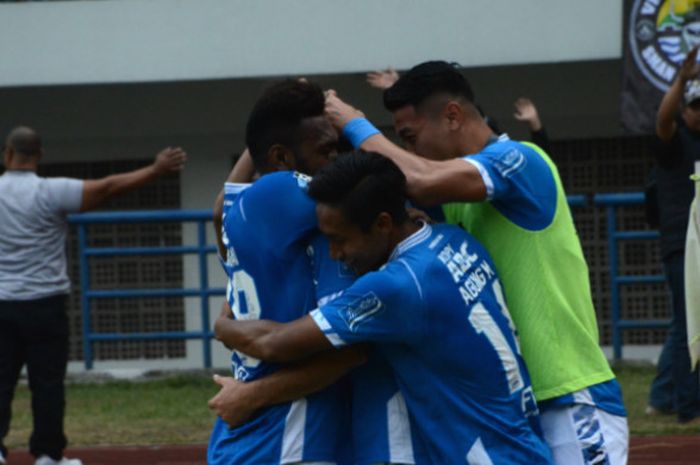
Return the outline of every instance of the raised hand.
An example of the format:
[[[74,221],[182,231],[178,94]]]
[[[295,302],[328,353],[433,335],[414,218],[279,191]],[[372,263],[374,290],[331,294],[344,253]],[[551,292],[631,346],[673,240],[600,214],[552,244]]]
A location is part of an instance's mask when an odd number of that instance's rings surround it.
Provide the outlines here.
[[[364,113],[356,109],[339,98],[334,90],[329,90],[325,92],[326,99],[325,102],[325,113],[326,117],[337,130],[341,132],[344,126],[353,119],[365,117]]]
[[[155,171],[159,174],[163,174],[174,173],[182,170],[187,159],[187,154],[182,148],[178,147],[174,148],[168,147],[159,152],[156,156],[154,163]]]
[[[540,130],[542,126],[537,109],[533,102],[529,98],[520,97],[514,103],[515,111],[513,116],[516,120],[528,123],[532,131],[536,131]]]
[[[367,81],[370,86],[383,90],[389,88],[399,79],[399,75],[394,68],[390,67],[384,70],[377,70],[367,73]]]
[[[696,78],[700,72],[700,64],[697,63],[698,47],[696,46],[688,53],[681,66],[678,72],[679,78],[684,82],[691,80]]]

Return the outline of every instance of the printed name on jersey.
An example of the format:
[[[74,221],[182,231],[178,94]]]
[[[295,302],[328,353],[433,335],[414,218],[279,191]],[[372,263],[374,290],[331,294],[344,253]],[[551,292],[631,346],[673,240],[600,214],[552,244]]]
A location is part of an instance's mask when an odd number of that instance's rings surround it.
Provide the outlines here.
[[[510,177],[524,169],[527,164],[527,160],[524,155],[520,150],[513,148],[502,154],[493,157],[493,161],[492,165],[500,174],[504,178]]]
[[[455,283],[457,283],[461,280],[463,276],[472,266],[478,259],[478,254],[468,254],[468,244],[465,240],[460,246],[459,252],[456,252],[449,243],[442,249],[438,256],[439,260],[445,265],[446,265],[452,276]]]
[[[362,323],[378,315],[385,310],[381,301],[374,292],[369,292],[347,306],[343,313],[343,317],[348,328],[351,332],[356,332]]]
[[[444,264],[452,276],[455,283],[459,283],[463,280],[459,288],[460,293],[466,304],[470,305],[475,302],[486,285],[496,276],[495,272],[489,264],[485,260],[481,260],[475,267],[474,264],[479,258],[478,254],[468,254],[468,243],[465,241],[461,244],[459,252],[455,252],[451,245],[447,244],[441,251],[438,256],[439,260]]]

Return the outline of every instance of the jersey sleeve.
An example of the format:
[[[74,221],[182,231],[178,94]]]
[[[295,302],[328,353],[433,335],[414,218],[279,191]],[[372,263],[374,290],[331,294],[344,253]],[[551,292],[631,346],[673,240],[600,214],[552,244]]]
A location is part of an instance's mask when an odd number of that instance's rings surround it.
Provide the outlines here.
[[[557,204],[557,188],[554,173],[543,157],[530,147],[522,143],[497,143],[478,154],[465,157],[465,161],[475,166],[481,175],[487,191],[487,200],[509,220],[526,229],[539,230],[546,228],[553,220]]]
[[[74,213],[79,211],[82,203],[83,186],[84,182],[82,180],[69,178],[46,178],[47,186],[47,200],[50,207],[55,213],[64,214]]]
[[[311,316],[333,345],[337,347],[360,342],[395,343],[410,343],[418,340],[422,337],[425,326],[424,321],[424,301],[416,284],[404,278],[403,273],[393,276],[383,270],[363,276],[339,297],[311,312]]]

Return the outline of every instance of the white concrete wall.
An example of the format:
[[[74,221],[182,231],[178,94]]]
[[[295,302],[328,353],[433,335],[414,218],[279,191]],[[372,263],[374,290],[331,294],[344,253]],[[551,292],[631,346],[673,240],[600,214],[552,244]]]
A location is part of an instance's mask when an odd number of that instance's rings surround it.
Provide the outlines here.
[[[428,59],[447,59],[471,67],[477,66],[605,59],[621,57],[622,0],[355,0],[348,2],[321,0],[105,0],[0,4],[0,86],[189,80],[295,74],[319,74],[357,72],[392,65],[402,69]]]

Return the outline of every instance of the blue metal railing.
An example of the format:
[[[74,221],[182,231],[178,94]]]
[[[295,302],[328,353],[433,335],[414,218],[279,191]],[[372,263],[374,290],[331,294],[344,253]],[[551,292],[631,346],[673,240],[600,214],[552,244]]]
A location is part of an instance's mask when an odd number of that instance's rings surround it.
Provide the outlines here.
[[[211,368],[211,341],[213,334],[210,329],[209,298],[214,295],[225,295],[224,288],[210,288],[207,264],[207,256],[216,252],[216,247],[206,243],[206,223],[212,221],[212,210],[160,210],[153,211],[104,212],[69,215],[69,221],[77,226],[80,270],[83,348],[85,368],[89,370],[93,368],[93,356],[92,343],[100,341],[186,339],[202,339],[204,367]],[[143,298],[146,297],[200,297],[201,331],[131,333],[127,334],[115,333],[93,333],[91,321],[91,300],[96,299],[121,298]],[[200,275],[199,287],[191,289],[137,289],[97,290],[91,289],[89,257],[148,255],[161,255],[164,254],[197,254],[199,259],[198,263]],[[197,246],[137,247],[106,247],[100,248],[88,247],[87,236],[87,226],[93,224],[156,223],[161,222],[197,222]]]
[[[617,226],[616,209],[621,206],[639,205],[644,203],[644,195],[640,193],[623,193],[621,194],[598,194],[594,196],[594,205],[606,207],[608,243],[609,269],[611,297],[612,334],[614,360],[620,360],[622,356],[622,330],[630,329],[661,328],[668,327],[670,320],[635,320],[623,319],[621,315],[620,292],[620,285],[663,283],[665,276],[661,274],[651,275],[619,275],[618,256],[618,242],[622,240],[647,240],[659,238],[659,231],[641,230],[634,230],[618,231]]]
[[[154,211],[106,212],[69,215],[69,221],[77,226],[80,267],[83,349],[85,367],[89,370],[93,367],[93,342],[105,341],[185,339],[201,339],[203,344],[204,367],[211,367],[211,340],[214,334],[210,331],[209,300],[210,296],[226,294],[224,288],[210,288],[206,256],[216,252],[216,247],[206,243],[206,223],[212,220],[211,210],[160,210]],[[95,299],[124,298],[143,298],[148,297],[200,297],[202,331],[130,333],[96,333],[92,331],[91,316],[91,301]],[[196,254],[199,258],[200,279],[198,288],[182,289],[163,288],[159,289],[140,289],[96,290],[90,287],[89,257],[156,255],[165,254]],[[620,360],[622,353],[621,331],[626,329],[663,327],[668,325],[668,320],[627,320],[621,318],[619,285],[664,282],[663,275],[622,276],[618,274],[618,240],[653,239],[658,237],[658,231],[617,231],[616,209],[621,206],[638,205],[643,203],[643,195],[639,193],[624,194],[599,194],[594,196],[594,205],[605,207],[607,211],[608,248],[611,291],[611,304],[614,358]],[[153,223],[157,222],[197,222],[197,245],[152,247],[87,247],[87,226],[93,224]],[[566,198],[571,207],[588,207],[588,198],[584,195],[571,195]]]

